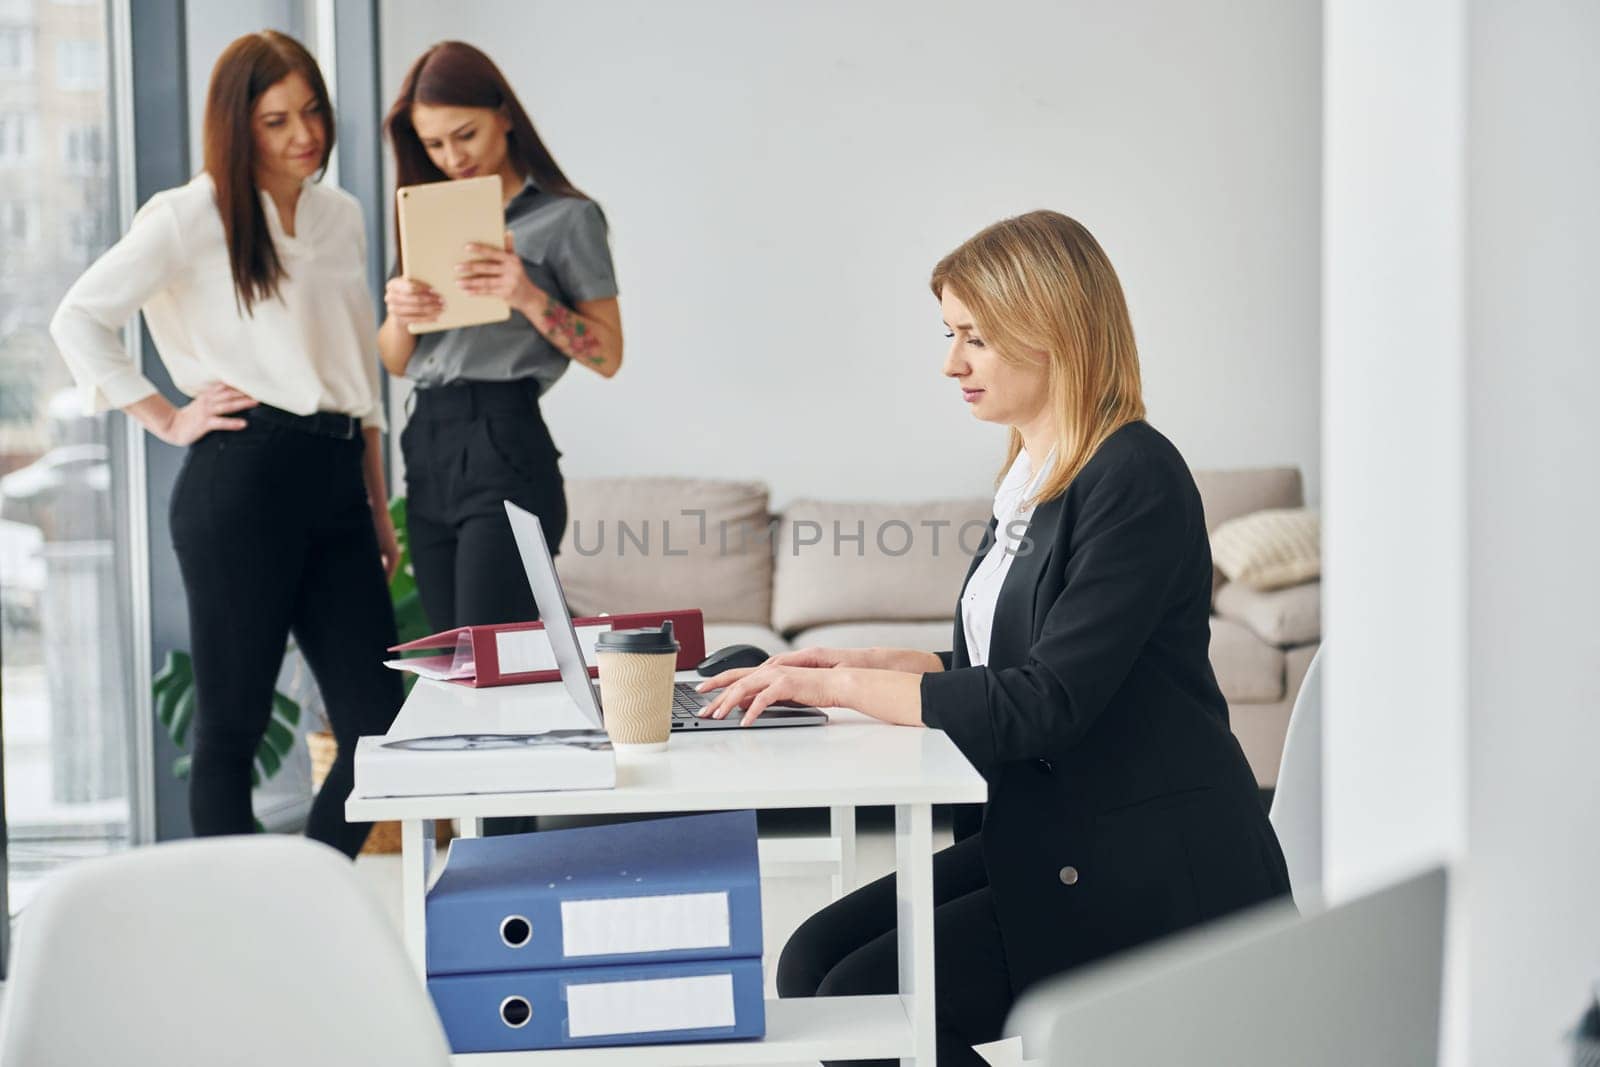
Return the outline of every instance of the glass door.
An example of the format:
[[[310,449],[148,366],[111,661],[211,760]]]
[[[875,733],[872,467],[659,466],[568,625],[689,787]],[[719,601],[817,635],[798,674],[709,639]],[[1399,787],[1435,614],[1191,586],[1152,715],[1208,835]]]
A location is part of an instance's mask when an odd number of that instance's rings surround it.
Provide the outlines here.
[[[61,864],[123,848],[130,842],[130,747],[134,684],[130,658],[129,557],[118,549],[127,486],[121,415],[87,416],[48,332],[49,319],[69,284],[119,233],[108,0],[0,0],[0,711],[10,913],[25,907],[40,878]]]

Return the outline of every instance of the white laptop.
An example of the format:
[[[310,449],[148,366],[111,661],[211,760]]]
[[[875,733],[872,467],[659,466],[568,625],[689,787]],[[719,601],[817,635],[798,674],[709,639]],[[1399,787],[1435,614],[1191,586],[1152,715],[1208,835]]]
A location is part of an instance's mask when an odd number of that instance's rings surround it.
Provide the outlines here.
[[[522,561],[564,685],[578,707],[594,723],[601,724],[602,711],[599,689],[590,679],[576,631],[538,518],[507,500],[505,506]],[[673,732],[739,728],[740,716],[735,712],[722,719],[702,719],[696,714],[717,695],[697,693],[692,683],[674,683]],[[766,728],[825,725],[829,719],[825,712],[814,707],[794,704],[773,704],[748,728]]]

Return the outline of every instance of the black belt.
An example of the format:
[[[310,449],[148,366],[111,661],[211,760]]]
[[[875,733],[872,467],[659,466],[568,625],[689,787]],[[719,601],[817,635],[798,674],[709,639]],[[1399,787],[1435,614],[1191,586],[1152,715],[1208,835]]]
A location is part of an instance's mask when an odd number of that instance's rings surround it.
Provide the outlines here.
[[[341,413],[320,411],[309,415],[299,415],[262,403],[242,413],[251,420],[289,428],[317,436],[346,440],[356,438],[361,432],[360,421],[353,416]]]
[[[438,386],[416,388],[411,395],[415,417],[431,419],[473,418],[481,415],[500,414],[526,415],[537,411],[540,386],[535,378],[524,378],[506,381],[460,381]]]

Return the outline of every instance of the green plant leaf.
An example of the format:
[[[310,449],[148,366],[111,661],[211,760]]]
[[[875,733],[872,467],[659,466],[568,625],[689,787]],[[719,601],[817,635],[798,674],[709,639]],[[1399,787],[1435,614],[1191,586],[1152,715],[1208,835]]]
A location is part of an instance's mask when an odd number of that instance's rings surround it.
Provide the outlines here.
[[[420,596],[414,592],[393,604],[398,640],[403,643],[415,640],[428,635],[431,631]]]
[[[259,818],[253,818],[253,825],[256,833],[267,833],[266,828]]]
[[[171,733],[179,701],[185,693],[193,688],[194,681],[192,660],[188,653],[180,650],[169,650],[162,669],[152,680],[152,692],[155,716]]]
[[[192,756],[187,753],[176,758],[172,765],[172,773],[175,779],[183,780],[189,777],[191,770]]]
[[[256,761],[260,766],[262,780],[267,780],[273,777],[281,769],[282,761],[278,753],[264,737],[262,744],[258,746],[255,756]]]
[[[286,756],[294,746],[295,736],[294,732],[279,721],[275,719],[269,721],[262,741],[262,745],[269,748],[278,756]]]
[[[174,743],[181,747],[186,744],[188,733],[194,717],[196,705],[196,689],[191,683],[179,693],[176,700],[171,721],[168,725],[169,733]]]
[[[280,692],[275,692],[273,696],[273,713],[277,719],[291,726],[295,726],[299,724],[301,717],[301,709],[299,704],[291,698]]]

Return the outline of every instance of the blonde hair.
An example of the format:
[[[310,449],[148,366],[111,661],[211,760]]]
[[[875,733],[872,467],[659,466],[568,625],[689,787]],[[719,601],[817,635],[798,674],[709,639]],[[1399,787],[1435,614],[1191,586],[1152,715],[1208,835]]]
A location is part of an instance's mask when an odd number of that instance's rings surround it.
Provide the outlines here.
[[[1030,350],[1046,352],[1048,401],[1056,416],[1055,464],[1030,504],[1051,500],[1062,494],[1107,438],[1123,426],[1145,417],[1137,349],[1124,295],[1115,271],[1100,245],[1082,224],[1056,211],[1035,211],[995,223],[973,236],[938,262],[929,284],[937,299],[947,287],[971,312],[977,329],[1004,362],[1022,364]],[[999,480],[1024,447],[1020,433],[1013,427]]]

